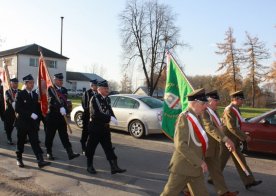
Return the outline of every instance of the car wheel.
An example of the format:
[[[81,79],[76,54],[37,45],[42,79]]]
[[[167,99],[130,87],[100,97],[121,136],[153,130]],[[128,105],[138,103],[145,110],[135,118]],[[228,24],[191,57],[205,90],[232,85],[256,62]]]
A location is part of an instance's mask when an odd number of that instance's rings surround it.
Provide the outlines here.
[[[240,147],[240,151],[244,153],[245,152],[247,151],[247,146],[246,142],[240,142],[239,147]]]
[[[133,120],[135,121],[131,121],[130,125],[129,123],[129,127],[128,129],[130,134],[135,138],[141,138],[143,137],[145,133],[145,129],[143,124],[142,122],[138,120]]]
[[[79,128],[82,128],[83,126],[83,119],[82,121],[83,112],[77,112],[75,115],[74,119],[76,124]]]

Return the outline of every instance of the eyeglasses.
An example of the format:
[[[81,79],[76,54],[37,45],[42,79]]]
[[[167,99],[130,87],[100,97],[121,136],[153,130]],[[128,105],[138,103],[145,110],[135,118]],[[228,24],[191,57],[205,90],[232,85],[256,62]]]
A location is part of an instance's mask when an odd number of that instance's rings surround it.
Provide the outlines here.
[[[196,102],[203,106],[204,105],[208,104],[207,103],[207,102],[199,100],[196,100],[194,101],[198,101]]]

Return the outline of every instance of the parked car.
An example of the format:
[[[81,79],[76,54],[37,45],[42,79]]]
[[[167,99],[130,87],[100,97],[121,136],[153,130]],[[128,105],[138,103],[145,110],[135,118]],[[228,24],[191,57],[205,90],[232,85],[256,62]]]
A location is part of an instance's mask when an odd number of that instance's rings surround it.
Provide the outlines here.
[[[267,112],[256,117],[246,120],[246,122],[242,123],[241,129],[248,135],[251,137],[251,141],[247,143],[245,142],[241,143],[241,147],[242,151],[246,152],[247,151],[252,151],[269,153],[276,154],[276,109]]]
[[[161,128],[162,114],[163,102],[155,98],[148,96],[144,96],[132,94],[117,94],[109,96],[111,100],[111,105],[115,115],[118,121],[118,125],[110,124],[110,128],[119,130],[128,131],[134,138],[140,138],[146,135],[151,134],[157,134],[162,133]],[[75,122],[78,127],[82,127],[82,118],[83,110],[82,106],[76,106],[71,113],[71,120]]]

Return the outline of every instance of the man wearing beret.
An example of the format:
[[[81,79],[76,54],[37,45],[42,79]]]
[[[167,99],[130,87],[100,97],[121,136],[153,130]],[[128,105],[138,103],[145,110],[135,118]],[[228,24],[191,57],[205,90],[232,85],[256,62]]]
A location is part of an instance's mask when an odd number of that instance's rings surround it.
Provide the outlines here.
[[[15,113],[14,109],[15,105],[15,98],[18,91],[19,93],[20,89],[18,89],[18,80],[17,78],[13,78],[11,79],[10,80],[10,84],[11,88],[7,90],[6,90],[5,94],[6,108],[4,114],[4,126],[7,136],[8,144],[13,145],[12,138],[12,132],[14,128],[15,117]]]
[[[69,140],[69,137],[67,131],[67,126],[66,122],[64,118],[66,115],[68,111],[67,102],[67,90],[63,85],[63,73],[59,73],[54,75],[54,86],[48,88],[48,112],[46,116],[46,134],[45,145],[47,149],[47,158],[50,160],[54,160],[55,158],[52,153],[52,151],[53,141],[57,130],[58,130],[59,136],[64,148],[65,148],[68,155],[69,160],[73,159],[81,155],[75,154],[72,149],[72,146]]]
[[[250,175],[248,176],[246,175],[237,161],[233,155],[231,154],[232,159],[244,184],[246,189],[259,185],[259,184],[263,182],[260,180],[256,181],[250,169],[247,164],[244,156],[241,152],[239,147],[239,143],[241,142],[250,141],[251,138],[247,135],[241,130],[241,124],[244,120],[241,115],[239,108],[240,107],[241,107],[243,103],[244,97],[243,91],[238,91],[231,94],[230,93],[231,99],[231,104],[226,107],[224,111],[223,118],[223,122],[225,127],[224,131],[225,135],[233,141],[235,145],[236,152],[241,160],[245,166]],[[222,146],[221,153],[221,170],[223,171],[230,156],[230,153],[225,146]]]
[[[22,158],[22,154],[24,151],[24,145],[27,135],[33,151],[37,159],[38,167],[42,168],[43,167],[50,164],[49,162],[45,162],[42,155],[43,153],[38,141],[38,133],[39,129],[40,121],[42,114],[40,106],[38,100],[38,94],[34,91],[32,91],[34,86],[34,80],[32,75],[26,75],[23,79],[25,85],[25,89],[17,93],[15,104],[15,112],[17,113],[17,117],[15,123],[17,130],[17,148],[16,152],[17,158],[17,165],[20,167],[24,167]]]
[[[218,195],[225,196],[234,196],[238,194],[238,191],[234,192],[229,192],[225,182],[223,174],[220,168],[220,144],[222,141],[230,151],[234,151],[235,147],[233,143],[223,132],[223,125],[217,112],[216,112],[219,101],[219,96],[216,90],[214,90],[207,93],[206,92],[206,96],[208,100],[207,109],[202,113],[203,124],[208,137],[208,148],[206,154],[205,161],[208,167],[208,170]]]
[[[90,115],[89,114],[89,106],[90,100],[94,95],[98,94],[97,91],[97,80],[91,80],[90,83],[90,89],[86,91],[83,95],[82,100],[82,106],[84,110],[83,117],[82,115],[83,124],[83,128],[80,143],[81,141],[82,151],[84,155],[86,150],[86,145],[88,137],[88,127]]]
[[[190,194],[198,196],[204,196],[208,195],[208,192],[204,182],[204,177],[203,173],[208,171],[207,166],[204,160],[205,153],[208,147],[208,138],[206,132],[204,131],[202,121],[200,116],[206,108],[207,99],[206,98],[204,89],[198,89],[188,95],[188,106],[187,110],[182,112],[178,117],[175,128],[174,142],[175,148],[169,167],[169,172],[170,172],[167,184],[166,184],[162,193],[160,194],[163,196],[178,196],[181,191],[189,184],[190,186]]]
[[[127,170],[119,168],[117,161],[117,157],[114,152],[114,148],[112,147],[111,136],[109,125],[110,122],[117,124],[118,122],[116,119],[110,104],[110,98],[108,97],[109,91],[108,82],[105,80],[98,83],[98,94],[94,96],[90,99],[90,105],[89,103],[90,111],[89,136],[87,144],[86,154],[87,158],[87,171],[92,174],[96,174],[96,171],[93,166],[93,158],[98,144],[100,143],[105,153],[106,157],[110,164],[111,168],[111,174],[122,173]]]

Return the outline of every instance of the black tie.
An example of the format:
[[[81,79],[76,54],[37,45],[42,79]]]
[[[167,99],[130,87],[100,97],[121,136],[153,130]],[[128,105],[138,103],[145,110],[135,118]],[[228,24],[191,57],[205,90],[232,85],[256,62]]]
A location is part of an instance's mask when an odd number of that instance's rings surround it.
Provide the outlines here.
[[[30,91],[29,95],[31,100],[32,100],[32,93]]]

